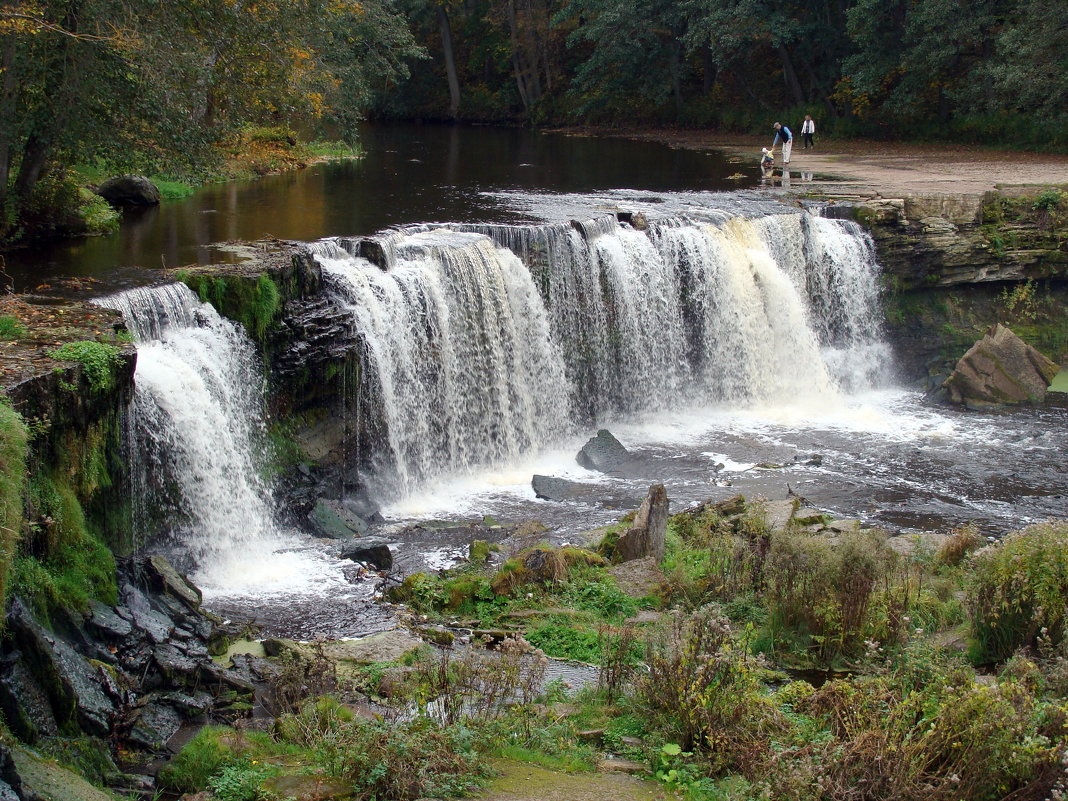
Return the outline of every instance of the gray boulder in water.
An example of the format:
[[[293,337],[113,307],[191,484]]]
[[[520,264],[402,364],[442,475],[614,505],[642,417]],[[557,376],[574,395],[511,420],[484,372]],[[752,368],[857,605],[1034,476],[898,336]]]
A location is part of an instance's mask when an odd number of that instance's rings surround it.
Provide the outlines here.
[[[1004,325],[997,324],[963,356],[943,386],[951,402],[972,407],[982,407],[1043,401],[1050,384],[1059,371],[1058,366],[1025,342]]]
[[[150,206],[159,204],[161,199],[160,191],[153,182],[146,177],[140,175],[126,174],[107,179],[96,189],[96,193],[114,205]]]
[[[577,454],[576,459],[579,465],[587,469],[603,472],[610,472],[619,468],[630,458],[629,451],[606,429],[600,429],[596,436],[590,439]]]
[[[577,500],[587,497],[592,493],[590,487],[584,484],[556,477],[534,474],[531,484],[536,496],[541,499],[553,501],[560,501]]]
[[[657,563],[664,558],[666,529],[669,515],[669,500],[663,484],[655,484],[650,487],[649,493],[639,509],[630,528],[617,540],[616,553],[620,561],[625,562],[652,556]]]

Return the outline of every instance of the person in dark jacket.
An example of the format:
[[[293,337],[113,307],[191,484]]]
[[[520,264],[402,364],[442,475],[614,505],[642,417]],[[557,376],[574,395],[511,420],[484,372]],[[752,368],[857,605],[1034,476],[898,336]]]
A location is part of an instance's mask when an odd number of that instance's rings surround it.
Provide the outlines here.
[[[776,121],[773,126],[776,132],[771,149],[774,150],[775,145],[782,141],[782,147],[783,161],[784,165],[789,164],[792,152],[793,136],[789,128]]]

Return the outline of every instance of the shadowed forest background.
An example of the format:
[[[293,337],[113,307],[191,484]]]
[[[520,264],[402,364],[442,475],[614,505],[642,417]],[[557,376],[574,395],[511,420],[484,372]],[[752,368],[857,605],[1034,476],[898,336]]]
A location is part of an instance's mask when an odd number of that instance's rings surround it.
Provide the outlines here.
[[[810,3],[757,0],[316,0],[36,0],[0,5],[0,242],[18,241],[24,233],[63,228],[62,210],[78,206],[78,188],[93,176],[68,181],[64,170],[77,165],[199,182],[212,175],[227,155],[258,142],[303,138],[355,138],[355,124],[366,117],[553,125],[677,125],[766,133],[775,119],[797,128],[806,112],[817,119],[817,136],[941,139],[1050,150],[1068,147],[1068,6],[1049,0],[819,0]]]

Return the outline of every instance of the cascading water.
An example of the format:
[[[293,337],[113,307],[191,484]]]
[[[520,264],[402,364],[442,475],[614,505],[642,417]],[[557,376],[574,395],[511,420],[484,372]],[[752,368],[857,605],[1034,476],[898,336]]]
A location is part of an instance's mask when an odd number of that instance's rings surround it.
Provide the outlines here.
[[[313,556],[291,552],[297,540],[278,525],[269,487],[262,477],[266,462],[261,365],[253,345],[240,327],[218,315],[210,305],[202,303],[183,283],[129,290],[96,300],[97,304],[121,310],[138,343],[134,398],[130,416],[133,425],[131,456],[134,478],[135,519],[141,531],[161,533],[179,547],[178,556],[190,563],[195,581],[210,595],[298,590],[315,571]]]
[[[857,225],[806,214],[782,214],[753,219],[712,215],[701,220],[685,217],[655,219],[641,232],[606,215],[582,224],[412,226],[380,237],[386,270],[356,255],[352,242],[329,240],[312,245],[337,299],[352,313],[364,353],[370,408],[381,409],[384,438],[379,478],[385,475],[394,496],[410,492],[436,476],[504,465],[556,443],[579,425],[700,405],[741,406],[807,403],[825,408],[841,401],[841,392],[867,389],[879,380],[888,361],[879,337],[877,271],[870,242]]]

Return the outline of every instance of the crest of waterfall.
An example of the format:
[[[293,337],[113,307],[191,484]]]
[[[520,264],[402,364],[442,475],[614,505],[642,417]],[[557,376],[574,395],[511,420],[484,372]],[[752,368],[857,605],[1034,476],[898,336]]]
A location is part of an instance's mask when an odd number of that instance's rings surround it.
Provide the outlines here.
[[[247,568],[249,551],[264,553],[281,540],[268,488],[261,477],[266,445],[262,401],[262,372],[256,351],[242,329],[199,300],[184,284],[173,284],[125,291],[96,300],[99,305],[121,310],[137,341],[138,352],[133,403],[131,457],[135,485],[135,519],[143,530],[156,531],[165,523],[165,533],[182,542],[197,567],[196,581],[210,588],[230,583]]]
[[[383,471],[393,475],[393,489],[402,493],[437,475],[502,464],[549,445],[575,426],[701,404],[835,404],[845,393],[867,389],[882,379],[890,358],[879,334],[878,271],[871,242],[856,224],[797,213],[756,217],[660,218],[641,232],[604,214],[588,221],[517,226],[491,225],[410,226],[381,236],[382,270],[356,255],[361,249],[343,240],[312,245],[340,302],[352,313],[364,356],[370,407],[381,411]]]
[[[351,312],[361,335],[368,401],[366,408],[378,409],[384,420],[384,458],[398,488],[409,489],[432,476],[511,461],[562,434],[570,417],[563,358],[551,332],[546,310],[528,270],[518,258],[483,235],[439,229],[392,237],[392,267],[386,272],[359,258],[347,257],[335,246],[317,246],[319,262],[338,302]]]

